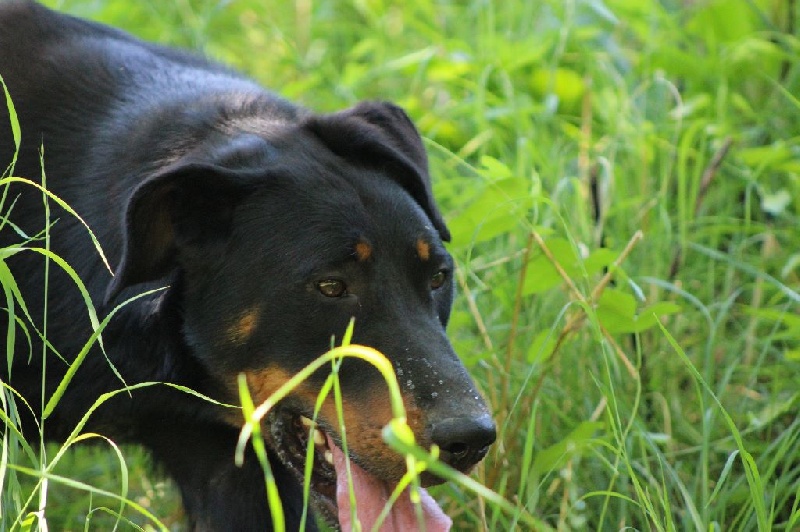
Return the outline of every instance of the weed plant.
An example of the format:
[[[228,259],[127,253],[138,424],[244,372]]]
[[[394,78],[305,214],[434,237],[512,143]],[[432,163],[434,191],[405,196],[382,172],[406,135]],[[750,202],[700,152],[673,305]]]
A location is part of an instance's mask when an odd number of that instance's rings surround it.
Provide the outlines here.
[[[438,196],[454,237],[449,249],[457,259],[459,292],[449,330],[457,350],[492,404],[500,429],[498,442],[472,478],[506,502],[463,481],[434,490],[458,530],[797,530],[800,526],[800,101],[800,4],[795,0],[542,0],[537,2],[489,0],[388,2],[383,0],[253,1],[185,0],[163,2],[65,0],[48,4],[127,29],[146,39],[192,47],[249,73],[281,94],[317,110],[336,110],[364,99],[392,99],[408,109],[426,139]],[[175,489],[151,471],[141,452],[107,443],[84,449],[34,445],[15,432],[15,408],[26,407],[4,387],[1,528],[39,527],[37,511],[57,530],[152,527],[156,515],[162,525],[180,529],[181,517]],[[14,288],[0,260],[0,275],[7,301]],[[19,241],[21,246],[44,247],[45,234]],[[24,323],[19,304],[7,310]],[[14,198],[3,198],[4,217]],[[1,230],[13,230],[13,213]]]

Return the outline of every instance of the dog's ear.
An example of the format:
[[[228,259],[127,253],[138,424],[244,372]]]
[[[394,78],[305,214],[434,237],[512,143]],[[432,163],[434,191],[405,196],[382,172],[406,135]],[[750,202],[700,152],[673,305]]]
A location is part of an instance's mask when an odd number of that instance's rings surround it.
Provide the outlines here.
[[[149,178],[136,188],[129,200],[124,218],[124,239],[122,256],[114,277],[107,290],[105,300],[107,304],[127,286],[159,279],[175,268],[181,255],[189,262],[193,256],[206,255],[224,243],[230,231],[234,208],[245,192],[240,173],[215,165],[200,163],[178,163]]]
[[[337,113],[310,117],[306,121],[305,126],[326,144],[334,153],[351,161],[388,169],[392,178],[408,191],[428,215],[443,240],[450,241],[450,234],[432,195],[427,156],[419,133],[407,115],[399,106],[386,102],[362,102],[351,108]]]

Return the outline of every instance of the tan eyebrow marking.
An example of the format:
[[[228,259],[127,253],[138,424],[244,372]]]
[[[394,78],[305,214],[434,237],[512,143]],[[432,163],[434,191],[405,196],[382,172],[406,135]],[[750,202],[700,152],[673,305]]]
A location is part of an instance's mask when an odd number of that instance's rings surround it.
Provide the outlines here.
[[[371,258],[373,250],[371,245],[367,241],[363,240],[359,240],[355,246],[355,253],[356,257],[359,262],[363,262],[368,260]]]
[[[230,341],[236,344],[243,344],[250,338],[255,331],[261,311],[261,306],[255,305],[249,309],[245,310],[227,330],[228,337]]]
[[[426,241],[421,238],[419,238],[416,243],[416,248],[418,257],[424,262],[429,260],[430,256],[430,244]]]

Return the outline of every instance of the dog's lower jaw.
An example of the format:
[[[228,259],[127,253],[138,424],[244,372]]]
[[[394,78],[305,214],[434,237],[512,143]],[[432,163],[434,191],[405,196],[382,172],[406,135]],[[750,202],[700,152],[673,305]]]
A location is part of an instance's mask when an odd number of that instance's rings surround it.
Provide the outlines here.
[[[311,419],[278,407],[267,416],[265,434],[267,443],[278,456],[282,463],[298,480],[303,487],[308,483],[309,489],[304,491],[307,502],[317,515],[326,521],[331,527],[348,531],[352,529],[354,519],[358,519],[363,527],[371,530],[380,518],[386,519],[380,530],[396,532],[416,529],[418,516],[422,518],[426,531],[439,532],[450,530],[451,521],[426,491],[420,487],[417,502],[413,503],[409,487],[401,492],[389,511],[384,513],[384,509],[396,488],[397,481],[384,480],[367,471],[348,459],[329,433],[319,429]],[[306,474],[309,453],[312,453],[310,474]]]

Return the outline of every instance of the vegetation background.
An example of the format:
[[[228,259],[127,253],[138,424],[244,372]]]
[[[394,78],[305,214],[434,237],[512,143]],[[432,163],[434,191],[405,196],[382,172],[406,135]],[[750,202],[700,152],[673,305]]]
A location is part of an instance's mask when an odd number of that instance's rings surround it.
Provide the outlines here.
[[[800,526],[800,112],[800,9],[796,0],[292,0],[141,0],[50,0],[47,5],[123,28],[148,40],[193,48],[246,72],[284,96],[320,111],[334,111],[364,99],[392,99],[408,109],[427,141],[437,193],[452,231],[460,292],[449,330],[457,349],[494,407],[501,437],[474,477],[518,507],[515,515],[455,484],[434,490],[459,530],[522,530],[519,514],[531,515],[545,528],[584,530],[797,530]],[[173,529],[182,529],[178,497],[171,485],[149,470],[146,458],[138,450],[124,448],[125,464],[105,445],[67,453],[53,471],[62,478],[43,486],[3,460],[2,528],[38,509],[42,490],[47,490],[45,513],[52,530],[107,529],[116,522],[119,504],[98,491],[122,492]],[[150,527],[149,521],[128,505],[121,528]],[[16,466],[41,467],[20,455]],[[39,526],[31,516],[15,528]],[[21,504],[38,489],[32,508]]]

